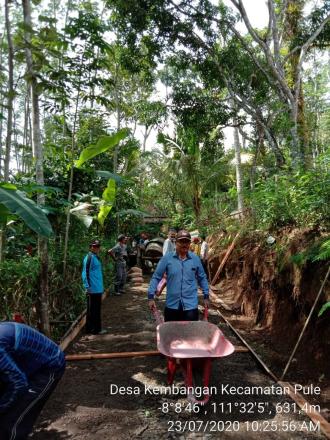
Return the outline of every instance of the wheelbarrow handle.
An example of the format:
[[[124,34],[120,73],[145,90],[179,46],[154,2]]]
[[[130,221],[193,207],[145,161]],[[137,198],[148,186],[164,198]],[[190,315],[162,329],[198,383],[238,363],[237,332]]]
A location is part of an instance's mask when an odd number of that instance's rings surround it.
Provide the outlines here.
[[[204,321],[208,321],[208,316],[209,312],[208,310],[208,306],[205,306],[204,308],[203,319]]]
[[[162,324],[164,321],[164,319],[162,315],[158,309],[156,305],[155,305],[150,309],[153,316],[155,320],[157,325]]]

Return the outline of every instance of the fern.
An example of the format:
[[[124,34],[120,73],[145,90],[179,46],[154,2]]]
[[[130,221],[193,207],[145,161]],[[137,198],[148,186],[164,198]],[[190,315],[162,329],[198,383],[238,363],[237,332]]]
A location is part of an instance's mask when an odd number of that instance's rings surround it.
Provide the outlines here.
[[[330,239],[328,239],[322,243],[318,250],[317,254],[313,256],[312,260],[313,262],[318,261],[322,261],[330,259]]]
[[[308,258],[306,252],[300,252],[302,253],[298,253],[291,256],[290,261],[298,266],[303,266],[306,262]]]

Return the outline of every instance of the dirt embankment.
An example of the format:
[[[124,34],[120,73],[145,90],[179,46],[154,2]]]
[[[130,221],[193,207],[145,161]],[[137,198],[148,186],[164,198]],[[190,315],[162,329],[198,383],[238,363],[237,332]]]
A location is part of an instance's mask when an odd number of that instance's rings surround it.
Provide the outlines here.
[[[217,281],[217,296],[225,302],[227,310],[238,327],[256,340],[260,340],[260,346],[271,347],[271,363],[278,375],[282,371],[300,333],[326,274],[329,262],[325,261],[312,262],[311,254],[324,237],[319,230],[292,230],[286,229],[274,236],[275,240],[272,244],[267,243],[267,235],[261,233],[241,238],[237,243]],[[330,348],[330,319],[328,310],[321,318],[317,316],[322,304],[330,299],[330,280],[325,285],[324,291],[294,359],[290,374],[297,379],[297,375],[308,380],[329,380]],[[211,246],[210,272],[213,277],[230,243],[223,233],[218,237],[211,237]]]

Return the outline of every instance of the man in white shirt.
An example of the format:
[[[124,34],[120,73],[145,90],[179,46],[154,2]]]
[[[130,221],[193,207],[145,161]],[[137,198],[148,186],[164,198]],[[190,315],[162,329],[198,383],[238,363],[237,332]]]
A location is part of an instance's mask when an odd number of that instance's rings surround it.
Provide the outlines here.
[[[203,236],[201,236],[202,241],[201,246],[200,256],[204,270],[207,276],[208,279],[209,277],[207,260],[208,260],[208,252],[209,248],[208,244],[205,240],[206,238],[204,234]]]
[[[176,241],[176,232],[174,229],[170,229],[168,234],[168,238],[165,241],[163,247],[163,255],[165,255],[170,252],[175,252],[176,250],[175,239]]]

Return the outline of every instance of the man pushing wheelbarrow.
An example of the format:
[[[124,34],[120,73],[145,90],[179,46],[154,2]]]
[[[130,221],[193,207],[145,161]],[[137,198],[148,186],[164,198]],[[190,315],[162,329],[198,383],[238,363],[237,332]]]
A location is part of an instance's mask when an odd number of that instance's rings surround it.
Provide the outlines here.
[[[148,292],[149,306],[151,310],[155,308],[154,297],[156,293],[158,284],[166,272],[167,278],[167,285],[166,306],[164,312],[164,317],[165,321],[198,321],[199,317],[198,312],[198,283],[203,292],[205,308],[209,306],[209,290],[207,278],[201,262],[200,257],[189,251],[191,240],[190,232],[181,229],[176,236],[176,251],[167,253],[159,262],[151,280]]]
[[[149,308],[154,314],[158,313],[154,299],[158,284],[166,273],[167,290],[164,314],[165,323],[158,326],[158,349],[167,356],[168,383],[172,385],[177,365],[176,358],[180,360],[187,388],[191,389],[193,384],[192,371],[192,358],[203,358],[203,382],[204,388],[208,388],[211,366],[211,358],[226,355],[233,351],[233,347],[223,336],[219,329],[212,324],[205,322],[194,322],[199,320],[198,301],[198,284],[203,291],[205,311],[204,317],[207,321],[207,314],[209,303],[209,288],[207,278],[200,259],[197,255],[189,251],[191,239],[190,232],[181,229],[176,236],[176,251],[164,255],[158,264],[150,283],[148,291]],[[208,394],[199,403],[205,404],[208,400]],[[191,395],[187,396],[192,399]]]

